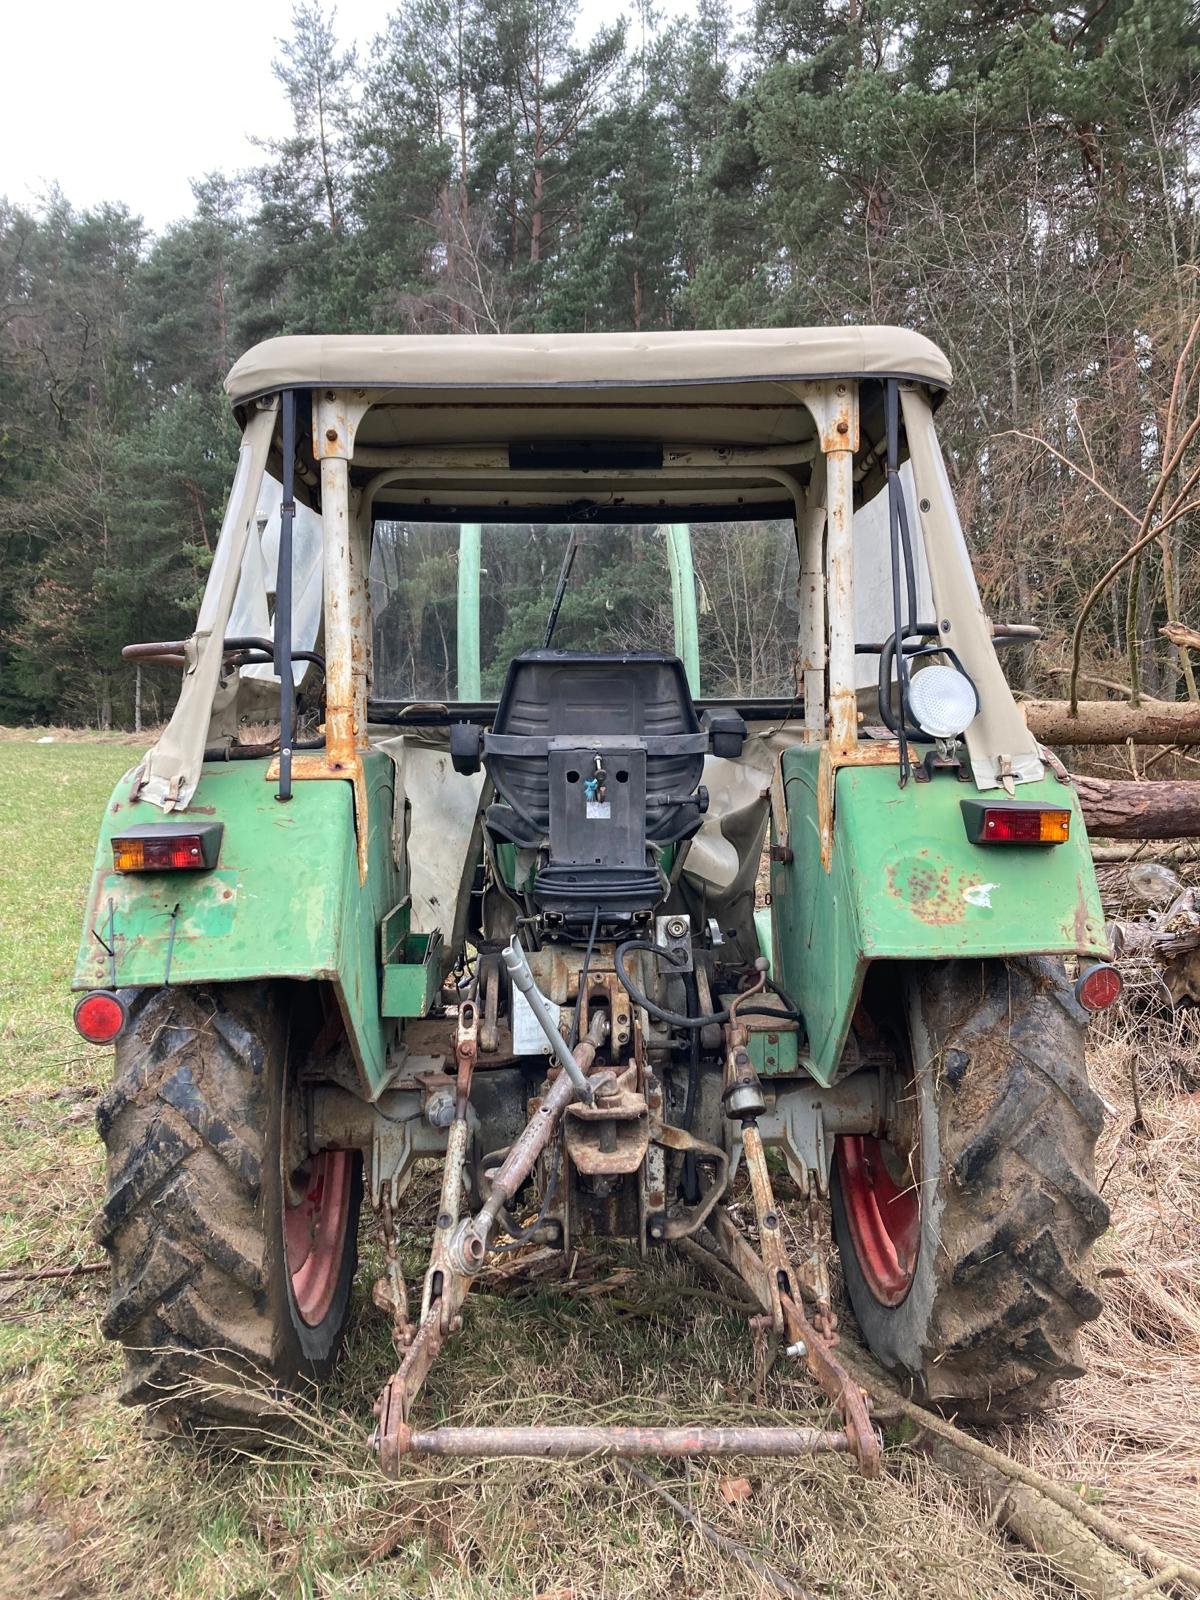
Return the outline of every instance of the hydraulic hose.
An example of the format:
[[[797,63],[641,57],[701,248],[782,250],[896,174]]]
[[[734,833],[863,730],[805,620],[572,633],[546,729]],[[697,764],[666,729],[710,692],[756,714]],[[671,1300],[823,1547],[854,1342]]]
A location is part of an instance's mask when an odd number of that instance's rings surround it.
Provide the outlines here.
[[[628,953],[639,950],[659,955],[678,968],[679,963],[675,952],[651,940],[627,940],[616,948],[614,960],[615,971],[634,1003],[642,1007],[652,1016],[673,1026],[695,1031],[711,1024],[722,1024],[730,1019],[728,1009],[711,1013],[688,1016],[661,1007],[647,997],[627,972],[625,958]],[[768,977],[765,984],[783,1001],[785,1010],[751,1004],[740,1007],[740,1015],[754,1014],[766,1015],[783,1020],[801,1021],[801,1014],[789,995]]]
[[[689,1133],[693,1130],[701,1078],[701,1042],[699,1030],[689,1030],[687,1087],[682,1119],[682,1127]],[[695,1205],[700,1199],[700,1189],[695,1152],[690,1150],[683,1156],[682,1183],[685,1203]],[[684,985],[690,1014],[699,1009],[699,992],[694,973],[684,975]]]
[[[659,955],[678,969],[679,961],[675,952],[653,941],[635,939],[626,941],[617,947],[614,959],[614,967],[618,977],[633,1001],[647,1011],[649,1015],[676,1027],[697,1031],[707,1025],[725,1023],[729,1016],[728,1010],[691,1016],[671,1011],[658,1005],[646,996],[628,974],[625,963],[629,952],[640,951]]]
[[[588,942],[579,975],[577,1000],[568,1042],[572,1051],[579,1041],[579,1037],[582,1014],[586,998],[588,974],[598,929],[599,905],[597,904],[593,915]]]

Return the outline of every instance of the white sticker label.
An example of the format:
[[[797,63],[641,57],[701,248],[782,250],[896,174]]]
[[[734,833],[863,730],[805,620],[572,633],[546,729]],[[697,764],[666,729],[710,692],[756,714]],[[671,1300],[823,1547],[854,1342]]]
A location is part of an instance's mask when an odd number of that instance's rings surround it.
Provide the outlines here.
[[[586,816],[588,820],[611,820],[611,803],[606,801],[599,801],[587,800],[586,805]]]
[[[521,991],[514,984],[512,992],[513,1007],[512,1018],[513,1050],[518,1055],[544,1055],[549,1053],[551,1047],[535,1014]],[[557,1004],[547,1001],[547,1008],[555,1025],[559,1022],[560,1009]]]
[[[995,883],[984,883],[969,887],[963,891],[963,898],[970,905],[982,908],[991,908],[991,891],[999,886]]]

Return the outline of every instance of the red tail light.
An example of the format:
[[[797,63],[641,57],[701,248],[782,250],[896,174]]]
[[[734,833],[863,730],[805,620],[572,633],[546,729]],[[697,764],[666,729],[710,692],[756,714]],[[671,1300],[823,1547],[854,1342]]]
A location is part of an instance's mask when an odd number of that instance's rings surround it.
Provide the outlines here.
[[[125,873],[158,871],[203,870],[214,867],[218,860],[223,827],[221,823],[198,824],[150,824],[134,826],[111,838],[115,871]]]
[[[1123,988],[1123,980],[1117,968],[1107,963],[1098,963],[1087,968],[1079,977],[1075,986],[1075,997],[1082,1008],[1094,1013],[1107,1008],[1117,1000]]]
[[[1070,808],[1044,805],[1040,802],[989,802],[977,799],[964,799],[960,803],[969,840],[976,844],[1008,843],[1013,844],[1051,845],[1064,842],[1069,838],[1071,814]]]
[[[111,1043],[123,1032],[128,1020],[128,1015],[125,1004],[119,996],[109,991],[100,990],[86,994],[77,1003],[74,1010],[74,1023],[81,1036],[90,1043],[101,1045]]]

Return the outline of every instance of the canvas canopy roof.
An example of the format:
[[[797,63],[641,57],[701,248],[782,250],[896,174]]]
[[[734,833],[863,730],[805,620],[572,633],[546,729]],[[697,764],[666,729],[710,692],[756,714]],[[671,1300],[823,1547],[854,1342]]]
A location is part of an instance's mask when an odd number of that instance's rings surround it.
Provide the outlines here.
[[[479,335],[286,336],[259,343],[239,359],[226,379],[226,390],[235,406],[285,387],[359,387],[399,390],[448,391],[459,401],[469,400],[471,391],[689,387],[744,385],[841,377],[892,376],[916,379],[940,390],[950,386],[950,364],[939,348],[921,334],[891,326],[861,326],[636,333]]]
[[[375,514],[398,521],[422,515],[485,518],[586,503],[601,519],[634,520],[670,512],[678,518],[726,514],[791,515],[790,494],[775,471],[752,473],[737,452],[759,452],[758,463],[795,464],[811,460],[816,449],[814,419],[800,400],[798,384],[846,377],[914,379],[935,397],[950,384],[950,367],[944,355],[924,336],[891,326],[647,333],[445,336],[292,336],[264,342],[244,355],[226,379],[230,397],[243,412],[253,399],[286,388],[368,390],[372,401],[356,432],[351,478],[360,489],[383,467],[397,467],[386,487],[374,481]],[[878,451],[884,422],[881,382],[861,393],[862,455],[854,492],[860,501],[879,489]],[[547,446],[579,446],[551,477],[544,474]],[[627,455],[640,444],[662,455],[649,462]]]

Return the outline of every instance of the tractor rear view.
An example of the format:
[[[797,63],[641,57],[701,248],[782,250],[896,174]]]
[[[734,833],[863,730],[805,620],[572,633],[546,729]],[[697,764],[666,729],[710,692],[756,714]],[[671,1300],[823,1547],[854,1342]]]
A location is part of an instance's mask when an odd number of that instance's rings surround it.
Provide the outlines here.
[[[118,787],[104,818],[76,975],[79,1031],[116,1049],[116,1076],[98,1111],[110,1182],[97,1227],[114,1272],[104,1331],[127,1347],[126,1396],[188,1427],[270,1431],[283,1393],[331,1370],[347,1316],[362,1201],[377,1211],[389,1254],[375,1299],[391,1313],[400,1362],[376,1405],[375,1449],[389,1474],[409,1455],[848,1454],[871,1474],[881,1451],[865,1398],[840,1365],[823,1241],[833,1232],[854,1317],[873,1352],[923,1402],[974,1418],[1008,1418],[1045,1403],[1057,1381],[1078,1376],[1078,1328],[1100,1311],[1089,1255],[1108,1218],[1092,1172],[1102,1108],[1083,1065],[1087,1015],[1117,994],[1077,796],[1015,708],[995,646],[1029,633],[983,613],[933,426],[950,370],[934,345],[902,329],[864,328],[696,334],[276,339],[243,356],[226,383],[244,438],[210,582],[191,638],[131,645],[128,655],[183,669],[182,694],[160,741]],[[644,1257],[677,1248],[754,1302],[750,1324],[804,1366],[837,1413],[833,1427],[425,1426],[419,1393],[443,1346],[472,1337],[470,1291],[498,1250],[534,1244],[569,1259],[596,1236],[631,1239]],[[440,1198],[423,1282],[404,1283],[394,1223],[418,1163],[440,1162]],[[774,1191],[785,1166],[812,1243],[796,1253]]]

